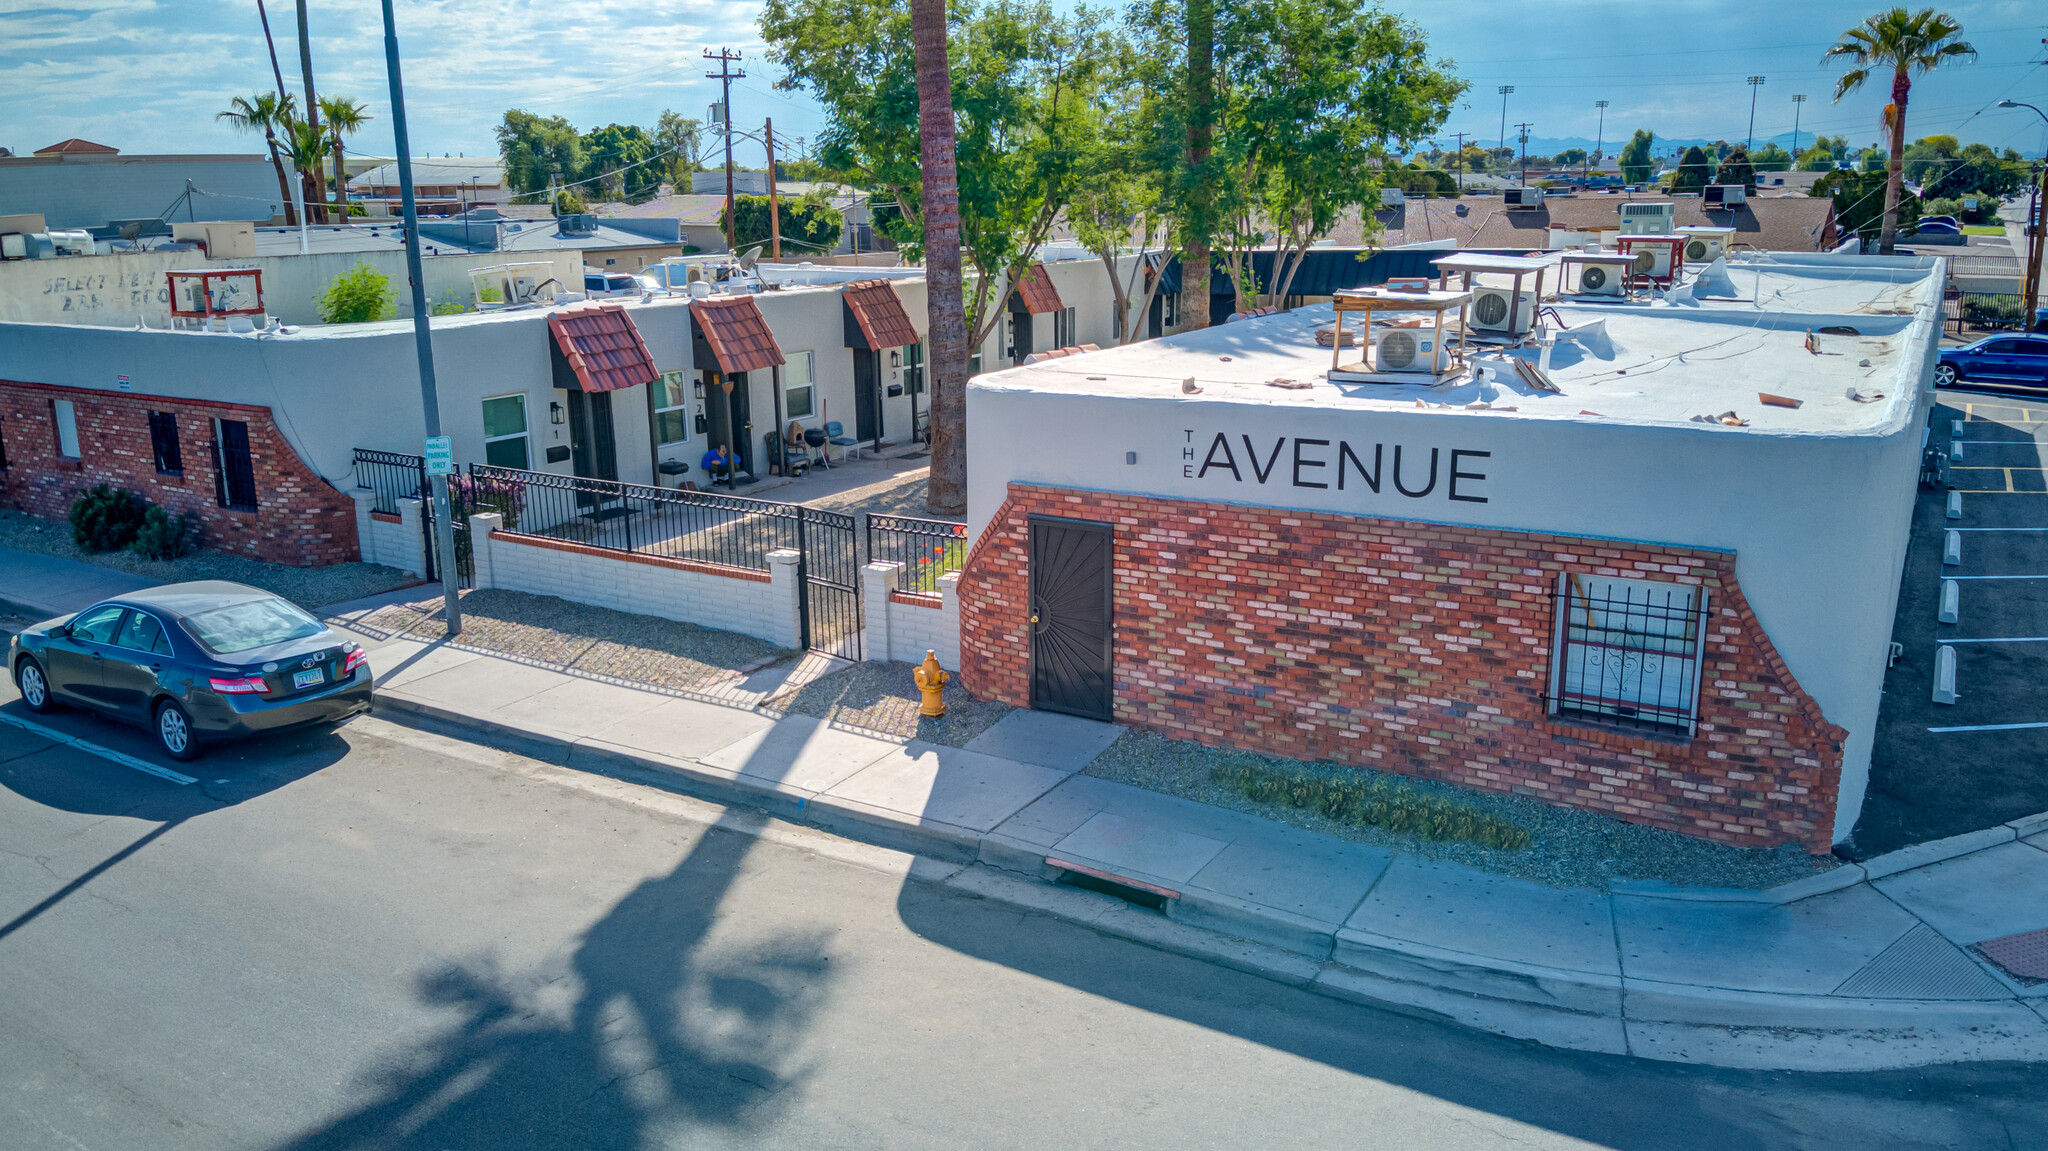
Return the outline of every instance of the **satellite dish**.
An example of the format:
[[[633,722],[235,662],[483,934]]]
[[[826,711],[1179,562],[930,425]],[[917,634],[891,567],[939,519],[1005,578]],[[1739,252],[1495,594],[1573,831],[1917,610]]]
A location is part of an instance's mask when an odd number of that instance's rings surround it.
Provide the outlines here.
[[[758,262],[761,248],[757,247],[747,251],[740,257],[739,264],[743,271],[751,271]]]
[[[119,230],[119,238],[126,241],[134,241],[140,236],[142,224],[138,221],[124,223]]]

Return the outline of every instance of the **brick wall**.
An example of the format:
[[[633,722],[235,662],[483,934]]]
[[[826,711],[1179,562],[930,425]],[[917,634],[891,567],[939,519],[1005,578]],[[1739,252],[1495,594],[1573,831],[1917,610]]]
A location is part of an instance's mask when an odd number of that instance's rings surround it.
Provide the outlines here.
[[[0,436],[8,466],[0,475],[0,504],[29,514],[63,520],[80,492],[103,482],[132,491],[174,513],[193,513],[199,518],[201,547],[294,566],[325,566],[358,558],[354,501],[312,472],[279,433],[268,408],[0,380]],[[209,453],[215,417],[247,423],[258,506],[253,512],[218,507]],[[183,476],[161,475],[155,468],[148,419],[153,410],[176,415],[183,466]],[[80,456],[71,460],[60,456],[53,400],[69,399],[74,406]]]
[[[962,682],[974,695],[1029,706],[1027,522],[1032,513],[1107,522],[1114,526],[1114,709],[1117,722],[1214,745],[1369,767],[1604,812],[1631,821],[1750,847],[1792,842],[1818,853],[1829,848],[1845,732],[1825,719],[1785,667],[1742,596],[1728,552],[1015,485],[971,552],[961,579]],[[1711,607],[1696,736],[1663,738],[1550,719],[1544,703],[1552,642],[1551,589],[1562,571],[1700,585]]]

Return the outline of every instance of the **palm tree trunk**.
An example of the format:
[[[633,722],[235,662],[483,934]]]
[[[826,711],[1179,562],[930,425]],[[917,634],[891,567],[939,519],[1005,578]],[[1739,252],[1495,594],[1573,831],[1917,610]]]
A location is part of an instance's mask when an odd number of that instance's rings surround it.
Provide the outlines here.
[[[1214,128],[1214,0],[1187,0],[1189,114],[1186,157],[1192,183],[1183,222],[1185,236],[1181,258],[1182,297],[1180,315],[1183,330],[1200,330],[1211,324],[1210,303],[1214,189],[1210,186],[1213,176],[1209,162]]]
[[[278,148],[274,132],[267,124],[265,128],[266,142],[279,184],[281,203],[287,226],[295,227],[298,222],[282,157]]]
[[[1891,134],[1887,172],[1885,207],[1879,241],[1879,254],[1889,255],[1894,252],[1899,220],[1899,208],[1902,200],[1903,154],[1905,147],[1905,116],[1911,80],[1904,68],[1895,71],[1893,86],[1893,106],[1891,120]]]
[[[333,148],[335,202],[345,221],[348,213],[346,196],[345,151],[341,132],[337,129],[331,133]]]
[[[913,35],[919,92],[924,256],[926,269],[932,394],[931,423],[932,444],[927,506],[933,515],[958,516],[966,512],[965,435],[965,387],[971,364],[963,297],[954,114],[949,73],[946,0],[912,0]]]
[[[320,125],[319,112],[314,83],[311,59],[307,0],[297,0],[297,27],[304,89],[306,122],[314,135],[318,136]],[[326,212],[320,208],[311,206],[325,202],[316,173],[304,173],[310,192],[307,198],[309,213],[316,222],[326,222]]]

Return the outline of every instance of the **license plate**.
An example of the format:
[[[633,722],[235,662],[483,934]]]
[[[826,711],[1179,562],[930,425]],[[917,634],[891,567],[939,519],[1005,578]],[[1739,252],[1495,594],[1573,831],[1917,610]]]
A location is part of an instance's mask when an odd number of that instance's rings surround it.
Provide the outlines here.
[[[322,684],[325,680],[325,673],[323,669],[316,668],[311,670],[300,671],[293,674],[292,681],[295,689],[301,689]]]

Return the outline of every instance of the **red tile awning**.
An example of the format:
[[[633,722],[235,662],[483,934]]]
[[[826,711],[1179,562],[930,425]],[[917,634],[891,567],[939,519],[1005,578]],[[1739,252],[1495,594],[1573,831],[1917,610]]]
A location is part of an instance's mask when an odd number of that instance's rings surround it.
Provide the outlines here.
[[[878,350],[918,344],[921,338],[893,288],[884,279],[851,283],[841,290],[847,317],[846,346],[859,350]]]
[[[755,301],[749,294],[695,299],[689,304],[693,322],[721,373],[728,375],[781,365],[786,361]],[[711,366],[699,362],[699,367]]]
[[[608,302],[552,312],[547,316],[555,350],[584,392],[607,392],[649,383],[658,378],[660,374],[634,322],[621,305]]]
[[[1030,266],[1017,281],[1011,299],[1011,307],[1035,315],[1062,311],[1064,306],[1044,264]]]

